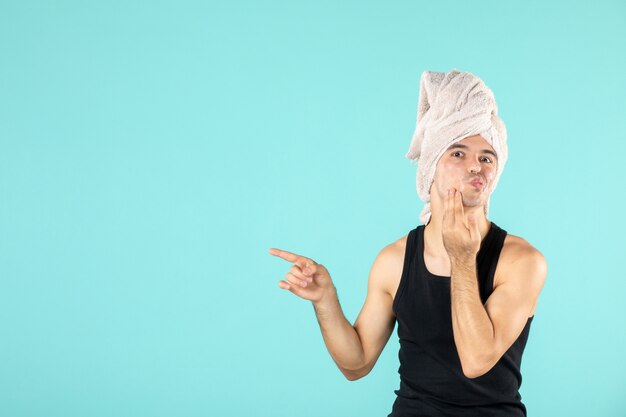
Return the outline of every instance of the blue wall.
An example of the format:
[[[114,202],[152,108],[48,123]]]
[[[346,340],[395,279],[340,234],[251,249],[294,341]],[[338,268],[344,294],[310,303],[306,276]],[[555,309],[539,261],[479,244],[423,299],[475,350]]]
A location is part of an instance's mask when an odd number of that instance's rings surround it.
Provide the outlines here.
[[[0,6],[0,416],[384,416],[389,412],[399,383],[396,330],[370,376],[351,383],[340,374],[326,350],[311,304],[277,287],[290,265],[266,252],[272,246],[310,256],[330,269],[346,316],[353,323],[364,301],[369,270],[379,250],[417,226],[422,205],[415,191],[415,168],[405,156],[415,124],[420,73],[458,68],[479,75],[494,92],[508,131],[509,161],[491,200],[490,219],[511,233],[525,238],[547,257],[549,269],[522,364],[522,398],[531,416],[626,416],[626,364],[624,240],[625,77],[626,4],[622,1],[554,2],[272,1],[195,2],[191,1],[43,2],[2,0]]]

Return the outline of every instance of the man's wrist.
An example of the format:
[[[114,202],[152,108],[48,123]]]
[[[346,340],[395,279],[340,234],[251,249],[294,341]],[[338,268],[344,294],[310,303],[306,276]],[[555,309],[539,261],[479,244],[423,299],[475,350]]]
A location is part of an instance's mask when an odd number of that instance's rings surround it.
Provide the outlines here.
[[[331,311],[338,306],[338,299],[336,289],[333,285],[325,295],[319,300],[312,302],[314,308],[317,313],[326,313]]]
[[[462,270],[469,271],[475,269],[476,265],[476,261],[475,257],[466,256],[464,257],[451,258],[451,270],[456,271]]]

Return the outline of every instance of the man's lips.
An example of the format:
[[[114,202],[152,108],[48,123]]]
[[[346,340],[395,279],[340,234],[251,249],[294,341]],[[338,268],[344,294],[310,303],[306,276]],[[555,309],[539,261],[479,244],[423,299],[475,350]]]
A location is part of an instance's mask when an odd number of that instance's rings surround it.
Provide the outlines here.
[[[481,180],[477,179],[470,181],[470,183],[471,185],[477,188],[482,188],[484,184]]]

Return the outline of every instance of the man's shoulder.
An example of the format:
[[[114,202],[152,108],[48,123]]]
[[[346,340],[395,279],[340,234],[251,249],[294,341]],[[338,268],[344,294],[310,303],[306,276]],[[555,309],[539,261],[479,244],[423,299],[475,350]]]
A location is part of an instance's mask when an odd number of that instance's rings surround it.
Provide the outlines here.
[[[406,249],[409,234],[407,233],[383,247],[380,252],[380,256],[384,257],[389,262],[403,266]]]
[[[378,258],[380,258],[382,262],[389,263],[394,263],[403,262],[406,246],[408,234],[407,234],[388,244],[381,249]]]
[[[406,234],[388,244],[382,248],[375,259],[373,269],[379,272],[377,274],[378,279],[382,280],[381,284],[389,294],[394,294],[399,282],[402,272],[404,264],[404,259],[408,234]]]
[[[514,269],[533,270],[547,269],[547,263],[544,255],[528,241],[522,237],[507,233],[502,249],[498,263],[498,269],[502,272],[508,272]],[[509,277],[509,274],[504,275]]]
[[[543,254],[529,242],[522,237],[507,233],[502,248],[501,257],[508,258],[509,261],[517,261],[521,259],[534,258],[543,258]]]

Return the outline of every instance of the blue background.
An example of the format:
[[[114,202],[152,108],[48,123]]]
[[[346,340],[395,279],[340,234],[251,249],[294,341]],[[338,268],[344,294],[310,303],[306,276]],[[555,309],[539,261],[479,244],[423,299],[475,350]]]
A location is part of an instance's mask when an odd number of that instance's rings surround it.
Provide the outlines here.
[[[490,219],[508,231],[529,241],[547,257],[549,270],[523,360],[521,396],[531,416],[626,416],[626,338],[624,212],[626,5],[623,1],[570,2],[248,1],[217,2],[185,1],[40,2],[0,1],[0,416],[385,416],[390,410],[399,383],[396,329],[372,373],[351,383],[339,373],[324,345],[311,304],[276,286],[291,265],[267,253],[272,246],[309,256],[329,268],[347,319],[353,323],[365,298],[369,270],[378,251],[418,225],[422,203],[415,192],[415,167],[405,156],[415,124],[420,75],[424,70],[447,71],[456,68],[476,74],[493,90],[508,130],[509,160],[491,200]]]

